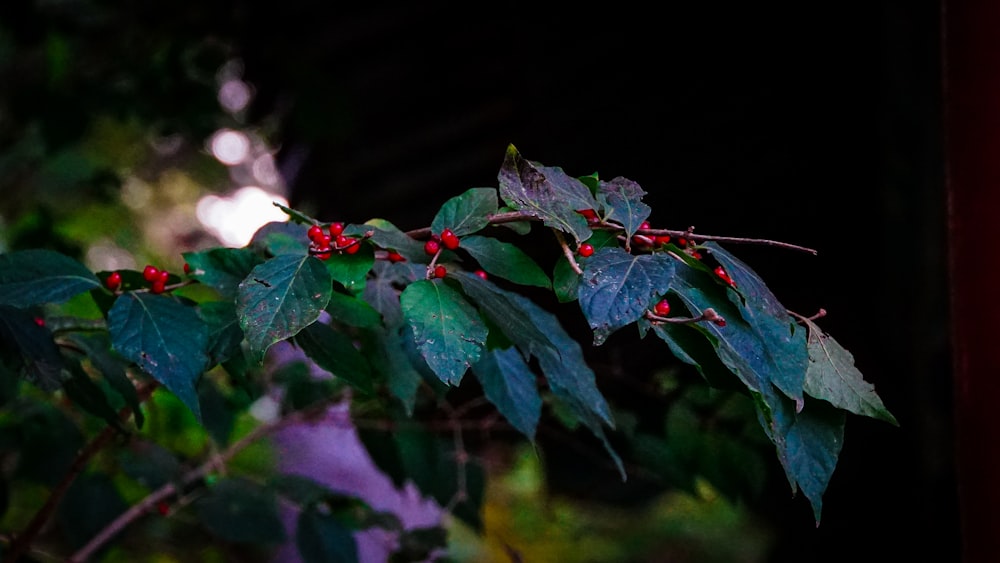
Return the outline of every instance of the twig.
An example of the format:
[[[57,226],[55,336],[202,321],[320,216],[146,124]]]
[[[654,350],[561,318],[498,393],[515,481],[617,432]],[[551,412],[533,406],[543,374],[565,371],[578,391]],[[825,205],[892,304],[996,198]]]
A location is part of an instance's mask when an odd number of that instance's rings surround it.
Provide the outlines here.
[[[727,324],[724,317],[720,315],[712,308],[705,308],[699,316],[695,317],[666,317],[657,315],[652,311],[647,311],[645,317],[654,323],[661,323],[684,324],[694,323],[704,321],[712,322],[718,326],[723,327]]]
[[[553,229],[552,231],[560,245],[564,254],[569,262],[570,265],[576,274],[581,275],[584,273],[576,261],[573,253],[563,235],[560,231]]]
[[[664,229],[649,229],[636,231],[646,235],[659,236],[667,235],[677,237],[683,237],[690,240],[701,241],[711,241],[742,244],[753,244],[777,247],[807,252],[814,255],[818,254],[818,250],[802,246],[784,242],[766,239],[748,238],[725,236],[694,234],[691,228],[683,231]]]
[[[208,476],[211,472],[220,468],[238,453],[259,439],[285,426],[306,421],[315,415],[313,409],[296,411],[283,418],[259,426],[201,465],[185,474],[178,482],[168,482],[125,511],[98,533],[85,545],[67,559],[67,563],[82,563],[86,561],[112,539],[137,519],[154,510],[158,504],[178,493],[182,488]]]
[[[115,436],[119,432],[114,426],[106,426],[79,452],[60,482],[53,489],[43,505],[35,514],[23,531],[15,537],[3,559],[3,563],[13,563],[19,560],[22,555],[29,550],[33,542],[46,524],[74,481],[85,468],[93,457],[105,447]],[[158,384],[154,381],[141,387],[137,392],[140,402],[146,401]],[[124,423],[132,412],[128,406],[119,411],[119,419]]]
[[[803,322],[810,322],[815,320],[826,316],[827,312],[824,308],[820,308],[813,316],[807,317],[790,310],[786,310],[787,313]]]

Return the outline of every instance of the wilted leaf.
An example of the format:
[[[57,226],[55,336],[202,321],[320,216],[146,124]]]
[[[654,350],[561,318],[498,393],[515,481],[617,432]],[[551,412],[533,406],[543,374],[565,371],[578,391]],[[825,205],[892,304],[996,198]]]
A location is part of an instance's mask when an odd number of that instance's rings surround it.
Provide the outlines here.
[[[21,308],[48,303],[61,303],[79,294],[101,286],[101,283],[91,271],[74,259],[54,251],[42,249],[32,249],[12,252],[0,255],[0,304]]]
[[[186,306],[167,296],[147,293],[127,293],[118,298],[108,315],[108,326],[114,349],[162,384],[175,395],[201,420],[200,409],[195,384],[207,365],[208,332],[205,325],[192,307]]]
[[[675,259],[663,253],[632,255],[617,247],[607,247],[599,250],[583,264],[584,272],[577,292],[581,309],[594,332],[594,345],[601,345],[611,333],[643,317],[653,301],[667,292],[675,271]]]
[[[514,348],[487,351],[471,368],[482,386],[486,397],[513,426],[530,440],[534,441],[536,428],[541,414],[542,401],[537,389],[536,377],[519,352]]]
[[[651,208],[640,200],[647,194],[636,182],[618,176],[609,182],[600,181],[598,195],[604,200],[605,208],[605,220],[613,220],[621,223],[624,228],[626,237],[631,237],[639,228],[642,222],[648,218],[651,212]]]
[[[567,174],[557,167],[546,167],[523,158],[512,144],[507,149],[504,162],[498,175],[500,195],[506,204],[515,209],[532,215],[542,220],[546,226],[572,234],[577,242],[590,238],[591,232],[587,220],[575,210],[595,208],[597,203],[587,187],[579,180]]]
[[[457,386],[468,367],[478,360],[487,336],[487,330],[476,310],[466,302],[462,295],[439,280],[420,280],[409,285],[401,294],[401,305],[406,322],[412,327],[416,344],[427,364],[444,383]]]
[[[535,261],[515,245],[492,238],[479,236],[468,236],[462,239],[462,246],[482,267],[486,272],[519,284],[547,288],[552,285],[548,277]]]
[[[446,228],[450,229],[456,236],[462,236],[479,231],[489,224],[489,216],[497,212],[498,205],[497,192],[496,188],[471,188],[461,194],[448,199],[442,206],[434,218],[431,225],[432,232],[439,234]]]
[[[281,255],[264,262],[253,269],[251,273],[239,286],[237,301],[237,313],[252,355],[258,363],[262,362],[265,352],[275,343],[294,335],[317,320],[329,301],[332,290],[332,281],[326,268],[321,261],[313,257],[296,255]]]

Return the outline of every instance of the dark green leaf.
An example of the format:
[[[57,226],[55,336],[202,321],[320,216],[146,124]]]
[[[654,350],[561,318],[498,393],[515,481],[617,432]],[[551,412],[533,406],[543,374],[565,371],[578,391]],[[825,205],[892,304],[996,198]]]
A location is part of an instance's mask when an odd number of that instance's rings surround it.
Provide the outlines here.
[[[133,362],[172,392],[200,419],[200,409],[194,384],[207,366],[208,333],[205,326],[192,307],[186,306],[167,296],[147,293],[127,293],[117,299],[108,316],[108,324],[114,349],[125,358]]]
[[[424,279],[426,271],[424,265],[407,262],[401,263],[393,263],[386,261],[376,261],[372,270],[375,276],[367,281],[362,295],[366,302],[382,315],[386,326],[392,327],[399,326],[403,321],[401,307],[399,301],[399,296],[403,288],[408,284],[419,279]]]
[[[569,303],[577,300],[581,275],[575,272],[565,256],[561,255],[557,260],[553,270],[552,285],[554,293],[560,303]],[[609,246],[618,247],[618,242],[615,233],[611,231],[595,231],[587,242],[593,246],[595,250]]]
[[[493,188],[471,188],[461,194],[448,199],[442,206],[434,218],[431,225],[432,232],[439,234],[446,228],[451,229],[454,234],[460,237],[481,230],[489,224],[489,216],[496,213],[498,208],[497,190]]]
[[[734,282],[744,301],[734,300],[739,306],[742,316],[763,339],[778,369],[772,375],[772,382],[797,404],[797,408],[801,409],[803,398],[803,386],[809,358],[807,348],[805,331],[796,324],[783,306],[754,271],[714,242],[709,242],[704,245],[725,269]]]
[[[282,255],[271,259],[254,268],[249,276],[240,284],[236,303],[238,316],[252,355],[257,362],[261,363],[265,353],[274,343],[287,339],[317,320],[329,301],[332,290],[332,281],[326,267],[317,258],[297,255]]]
[[[823,333],[813,321],[806,321],[809,331],[808,341],[809,363],[805,381],[805,392],[811,396],[824,400],[836,407],[860,415],[879,419],[898,426],[898,421],[886,408],[872,385],[865,381],[860,371],[855,367],[853,355],[828,335]]]
[[[509,297],[513,294],[498,287],[494,284],[468,272],[455,272],[451,277],[459,282],[463,290],[493,324],[526,355],[530,354],[537,355],[545,349],[559,350],[549,336],[537,327],[518,306],[518,302]]]
[[[310,324],[295,336],[295,343],[321,368],[366,393],[372,393],[372,372],[369,363],[348,337],[334,330],[329,326],[321,322]]]
[[[836,466],[843,442],[846,414],[824,403],[809,401],[801,412],[795,415],[793,425],[783,430],[788,459],[786,471],[810,502],[812,506],[817,527],[821,521],[822,499]]]
[[[124,448],[116,450],[119,454],[118,461],[123,472],[136,481],[140,485],[149,489],[154,490],[181,477],[183,468],[175,455],[166,448],[154,442],[140,439],[133,439],[128,441]]]
[[[535,261],[515,245],[492,238],[472,235],[462,239],[462,246],[482,267],[486,272],[519,284],[547,288],[551,287],[551,281]]]
[[[601,345],[611,333],[643,317],[653,302],[668,291],[675,271],[675,259],[663,253],[632,255],[617,247],[607,247],[599,250],[583,263],[583,273],[578,292],[580,307],[594,332],[594,345]]]
[[[546,226],[571,234],[577,242],[590,238],[591,231],[585,218],[575,211],[581,209],[591,209],[596,207],[597,203],[587,187],[579,180],[568,175],[557,167],[546,167],[523,158],[513,145],[509,145],[503,164],[498,175],[500,195],[506,204],[515,209],[532,215],[542,220]]]
[[[609,182],[600,182],[598,195],[603,197],[605,204],[605,211],[604,216],[605,220],[613,220],[622,224],[625,230],[625,235],[630,238],[638,229],[641,223],[647,219],[651,212],[651,208],[640,200],[647,194],[636,182],[618,176]]]
[[[273,204],[287,214],[296,223],[309,225],[320,224],[317,220],[296,210],[283,205],[277,202],[273,202]]]
[[[364,328],[373,328],[382,325],[382,315],[366,302],[353,296],[343,294],[335,291],[331,294],[331,298],[326,308],[334,320],[349,326]]]
[[[519,235],[528,235],[531,231],[531,222],[526,220],[522,221],[518,221],[498,223],[497,225],[508,229]],[[507,206],[501,206],[496,213],[502,213],[515,212],[516,210]]]
[[[100,372],[105,380],[124,400],[131,409],[137,427],[141,428],[144,422],[144,418],[135,387],[125,371],[127,364],[125,360],[113,352],[110,338],[105,332],[92,332],[88,333],[72,333],[62,336],[67,339],[86,352],[88,360],[95,369]]]
[[[199,520],[213,534],[227,541],[242,543],[280,543],[286,538],[283,524],[278,514],[277,499],[272,491],[243,478],[221,478],[209,489],[207,494],[195,503]]]
[[[253,269],[263,261],[259,255],[249,248],[215,248],[209,250],[183,253],[183,257],[191,269],[191,276],[202,283],[215,289],[224,297],[228,299],[234,299],[237,294],[238,286],[250,273]]]
[[[306,509],[301,512],[298,519],[296,535],[296,544],[303,563],[357,563],[358,559],[357,545],[351,530],[343,525],[333,515],[323,514],[315,509]]]
[[[73,481],[65,496],[59,506],[57,518],[58,529],[65,532],[67,542],[74,548],[79,548],[101,531],[118,516],[129,508],[111,477],[104,473],[94,472],[86,472]],[[30,561],[32,558],[22,558]]]
[[[402,293],[400,298],[404,317],[413,330],[416,344],[427,364],[442,381],[450,385],[457,386],[470,365],[477,361],[484,346],[487,330],[477,311],[465,301],[462,295],[439,280],[420,280],[409,285]]]
[[[721,362],[713,347],[714,337],[706,333],[703,328],[684,324],[665,323],[652,325],[655,334],[665,342],[674,356],[685,363],[694,366],[710,386],[720,389],[743,390],[731,371]]]
[[[217,302],[213,301],[199,304],[196,310],[208,329],[208,344],[207,348],[210,367],[225,362],[239,351],[244,335],[237,316],[235,302]]]
[[[411,362],[405,350],[404,337],[397,326],[386,330],[373,333],[373,348],[379,351],[370,356],[373,366],[386,382],[390,392],[402,403],[408,416],[413,414],[417,391],[423,378]]]
[[[113,427],[124,432],[124,428],[115,409],[111,407],[107,397],[102,389],[92,381],[79,365],[72,365],[69,370],[71,376],[63,381],[63,389],[71,400],[87,412],[103,420]]]
[[[290,254],[302,256],[308,254],[308,245],[307,230],[303,225],[285,221],[272,221],[262,226],[256,231],[247,247],[262,255],[276,256]]]
[[[12,252],[0,255],[0,304],[23,308],[48,303],[62,303],[74,296],[101,286],[101,283],[93,273],[82,264],[69,257],[54,251],[42,249],[33,249]]]
[[[513,426],[530,440],[534,441],[536,428],[541,414],[542,401],[537,389],[536,377],[520,353],[514,347],[503,350],[492,350],[485,352],[479,360],[471,368],[481,384],[486,397]]]
[[[41,389],[50,392],[59,388],[62,382],[63,361],[49,329],[36,324],[32,315],[22,310],[6,305],[0,305],[0,349],[8,347],[19,357],[24,369],[24,373],[27,380]]]

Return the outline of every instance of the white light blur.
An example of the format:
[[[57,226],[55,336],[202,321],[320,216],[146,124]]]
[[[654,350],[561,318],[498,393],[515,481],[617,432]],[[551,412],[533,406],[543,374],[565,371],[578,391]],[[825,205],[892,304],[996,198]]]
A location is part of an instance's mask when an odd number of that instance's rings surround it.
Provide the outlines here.
[[[219,89],[218,96],[218,100],[221,106],[230,113],[236,113],[242,111],[249,103],[252,95],[250,87],[244,81],[237,79],[229,79],[224,82]]]
[[[277,185],[280,180],[274,159],[270,154],[266,153],[257,157],[253,162],[251,167],[254,178],[263,185]]]
[[[239,189],[227,198],[214,195],[206,195],[199,200],[196,209],[196,216],[203,226],[225,245],[232,247],[242,247],[249,243],[253,235],[261,226],[274,221],[288,221],[288,216],[273,204],[276,202],[287,207],[287,200],[282,196],[268,192],[256,186],[248,186]]]
[[[238,164],[244,161],[248,157],[250,150],[250,139],[243,133],[238,131],[226,129],[221,129],[212,136],[210,143],[210,148],[213,155],[222,163],[230,166]]]

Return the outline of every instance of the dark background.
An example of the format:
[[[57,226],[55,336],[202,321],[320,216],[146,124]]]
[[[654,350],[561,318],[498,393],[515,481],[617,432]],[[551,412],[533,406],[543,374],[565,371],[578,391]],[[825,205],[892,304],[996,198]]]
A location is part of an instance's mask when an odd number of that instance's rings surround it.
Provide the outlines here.
[[[425,226],[442,201],[472,186],[494,186],[505,148],[512,142],[525,157],[576,175],[626,176],[647,190],[654,226],[682,229],[692,225],[700,233],[776,239],[819,249],[819,256],[758,246],[733,249],[764,278],[787,307],[807,315],[823,307],[830,313],[820,324],[855,356],[856,363],[902,425],[898,428],[851,416],[843,453],[825,498],[823,524],[816,529],[804,498],[793,498],[779,478],[761,511],[782,534],[772,561],[960,560],[953,446],[940,92],[940,4],[926,0],[854,0],[830,6],[697,4],[636,9],[623,5],[558,9],[503,4],[463,7],[362,5],[322,6],[299,0],[265,6],[235,1],[136,6],[121,2],[4,3],[0,15],[16,46],[40,44],[53,28],[70,35],[95,69],[86,80],[54,88],[19,68],[0,71],[6,94],[0,142],[19,136],[21,121],[39,115],[53,147],[82,132],[93,109],[124,106],[114,73],[128,73],[145,101],[128,98],[128,112],[165,119],[162,127],[204,136],[217,125],[202,117],[216,110],[213,101],[149,60],[163,42],[171,46],[162,60],[185,59],[184,44],[223,45],[226,57],[241,57],[257,94],[250,114],[279,148],[278,158],[292,191],[291,203],[327,220],[361,221],[386,217],[404,229]],[[630,361],[659,363],[663,348]]]

